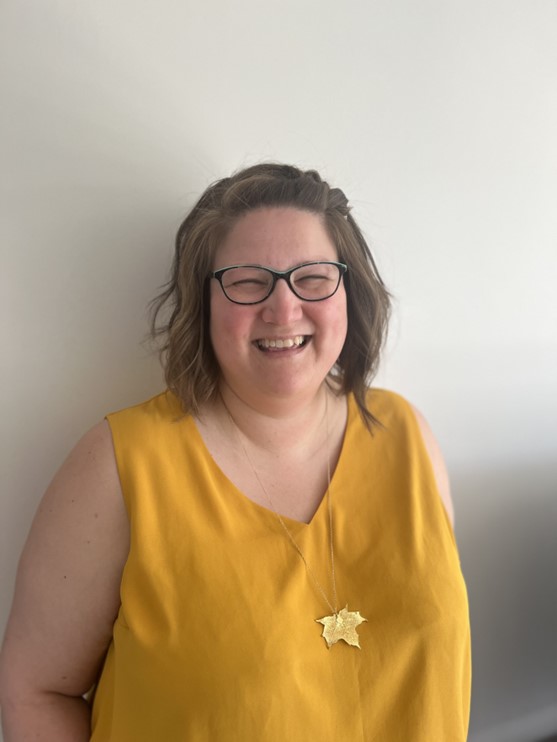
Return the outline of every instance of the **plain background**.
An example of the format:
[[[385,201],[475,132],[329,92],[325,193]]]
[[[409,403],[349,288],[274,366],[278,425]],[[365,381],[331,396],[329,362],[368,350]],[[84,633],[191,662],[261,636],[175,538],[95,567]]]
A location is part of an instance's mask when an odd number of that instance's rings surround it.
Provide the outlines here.
[[[347,0],[236,0],[94,0],[4,0],[0,9],[2,280],[2,466],[0,562],[1,580],[0,629],[7,617],[18,555],[42,491],[77,438],[107,412],[141,400],[162,388],[157,360],[142,343],[146,330],[146,304],[166,277],[176,228],[195,198],[213,180],[243,166],[270,159],[316,168],[348,195],[396,301],[390,342],[378,383],[405,394],[425,413],[442,444],[452,475],[458,540],[470,597],[473,638],[473,698],[470,740],[477,742],[527,742],[557,729],[557,598],[555,584],[557,505],[557,342],[557,178],[557,4],[551,0]]]

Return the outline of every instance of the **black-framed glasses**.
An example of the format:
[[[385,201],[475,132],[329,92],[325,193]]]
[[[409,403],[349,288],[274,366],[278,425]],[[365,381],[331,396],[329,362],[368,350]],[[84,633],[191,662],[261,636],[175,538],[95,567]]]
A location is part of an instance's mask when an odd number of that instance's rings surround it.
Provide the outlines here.
[[[284,279],[293,293],[301,300],[312,302],[322,301],[334,295],[338,288],[342,277],[347,270],[347,266],[343,263],[326,261],[313,261],[298,265],[286,271],[277,271],[258,265],[245,264],[225,267],[211,273],[209,277],[217,279],[227,299],[236,304],[248,305],[261,303],[271,295],[279,279]]]

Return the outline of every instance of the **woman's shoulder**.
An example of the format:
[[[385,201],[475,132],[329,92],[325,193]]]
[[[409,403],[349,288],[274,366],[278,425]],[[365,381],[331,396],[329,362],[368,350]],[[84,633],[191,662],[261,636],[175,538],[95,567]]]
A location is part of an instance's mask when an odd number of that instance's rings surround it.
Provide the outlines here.
[[[413,405],[401,394],[392,390],[380,387],[371,387],[367,390],[365,402],[368,409],[378,421],[381,425],[387,425],[387,422],[407,418],[414,418]]]
[[[159,417],[163,416],[184,414],[180,402],[173,392],[168,389],[165,389],[150,397],[145,400],[122,407],[107,413],[106,417],[109,421],[113,418],[122,417],[131,417],[154,416]]]
[[[403,427],[407,433],[416,437],[425,451],[430,462],[439,494],[443,502],[452,525],[454,525],[454,508],[451,495],[449,478],[443,455],[438,442],[429,424],[423,414],[415,406],[399,393],[382,388],[372,387],[367,391],[366,402],[368,408],[385,431]]]
[[[140,403],[106,414],[106,420],[109,427],[120,476],[124,479],[135,476],[138,470],[138,462],[155,462],[160,465],[170,464],[172,457],[191,455],[196,456],[202,448],[192,414],[185,412],[179,399],[171,392],[166,390]]]
[[[180,401],[171,391],[167,389],[141,402],[109,412],[105,416],[115,441],[121,437],[129,441],[142,439],[146,435],[157,431],[172,430],[177,422],[182,422],[191,417],[184,412]]]

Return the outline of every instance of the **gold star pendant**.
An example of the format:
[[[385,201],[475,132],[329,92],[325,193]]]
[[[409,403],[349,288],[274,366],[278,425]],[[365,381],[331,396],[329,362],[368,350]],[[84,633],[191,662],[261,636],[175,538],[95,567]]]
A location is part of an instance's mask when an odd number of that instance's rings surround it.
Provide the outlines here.
[[[361,616],[358,611],[349,611],[347,606],[337,613],[315,620],[324,626],[322,635],[326,642],[328,648],[342,639],[348,644],[360,648],[359,637],[356,631],[356,627],[367,620]]]

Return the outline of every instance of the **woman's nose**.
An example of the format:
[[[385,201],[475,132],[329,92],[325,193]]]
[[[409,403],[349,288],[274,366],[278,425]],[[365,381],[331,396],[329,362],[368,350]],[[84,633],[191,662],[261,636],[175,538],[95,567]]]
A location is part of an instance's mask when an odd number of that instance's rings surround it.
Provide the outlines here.
[[[264,321],[279,325],[286,325],[300,318],[302,314],[302,300],[297,297],[290,288],[285,279],[279,279],[276,283],[273,291],[263,304],[262,316]]]

